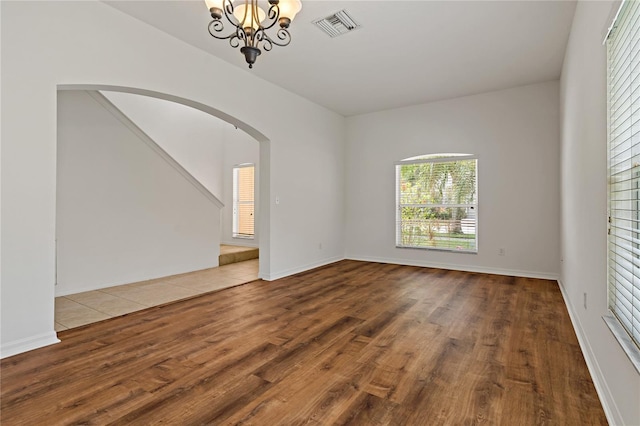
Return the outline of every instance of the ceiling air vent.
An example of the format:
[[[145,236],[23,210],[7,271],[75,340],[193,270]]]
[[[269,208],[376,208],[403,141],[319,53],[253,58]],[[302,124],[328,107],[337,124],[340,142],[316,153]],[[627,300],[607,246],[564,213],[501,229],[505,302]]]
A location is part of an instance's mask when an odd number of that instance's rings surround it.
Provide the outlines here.
[[[348,13],[348,12],[344,9],[324,18],[314,20],[313,23],[324,32],[332,38],[355,30],[361,27]]]

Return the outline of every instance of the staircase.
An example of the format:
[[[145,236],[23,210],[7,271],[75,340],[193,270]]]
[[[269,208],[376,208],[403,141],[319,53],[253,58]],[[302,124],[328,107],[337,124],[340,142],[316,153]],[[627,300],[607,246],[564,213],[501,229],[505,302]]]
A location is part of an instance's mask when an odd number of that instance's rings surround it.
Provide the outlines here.
[[[228,264],[240,262],[254,259],[258,259],[259,255],[259,248],[225,245],[221,245],[220,248],[219,262],[219,266],[228,265]]]

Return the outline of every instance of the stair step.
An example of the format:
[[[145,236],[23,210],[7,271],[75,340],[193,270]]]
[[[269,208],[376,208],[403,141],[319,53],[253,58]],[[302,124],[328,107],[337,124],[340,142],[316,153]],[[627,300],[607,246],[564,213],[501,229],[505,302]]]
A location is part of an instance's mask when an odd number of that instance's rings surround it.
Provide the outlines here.
[[[221,249],[221,253],[219,256],[219,266],[255,259],[259,258],[259,249],[255,248],[245,247],[247,248],[234,247],[227,250]]]

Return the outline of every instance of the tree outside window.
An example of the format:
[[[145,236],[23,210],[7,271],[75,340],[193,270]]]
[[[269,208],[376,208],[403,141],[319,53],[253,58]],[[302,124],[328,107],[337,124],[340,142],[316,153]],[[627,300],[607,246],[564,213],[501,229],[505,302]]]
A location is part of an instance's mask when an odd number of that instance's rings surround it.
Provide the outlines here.
[[[413,157],[396,164],[397,196],[397,247],[407,247],[472,252],[477,252],[477,160],[465,154],[436,154],[427,156]]]

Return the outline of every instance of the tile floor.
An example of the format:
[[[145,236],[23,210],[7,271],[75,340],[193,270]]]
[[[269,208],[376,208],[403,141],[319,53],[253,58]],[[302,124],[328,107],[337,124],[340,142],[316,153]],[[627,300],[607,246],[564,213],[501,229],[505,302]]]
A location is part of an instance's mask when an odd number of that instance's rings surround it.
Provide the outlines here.
[[[60,331],[80,326],[155,306],[252,281],[258,278],[258,260],[255,259],[200,271],[177,275],[81,293],[58,297],[55,300],[55,330]]]

